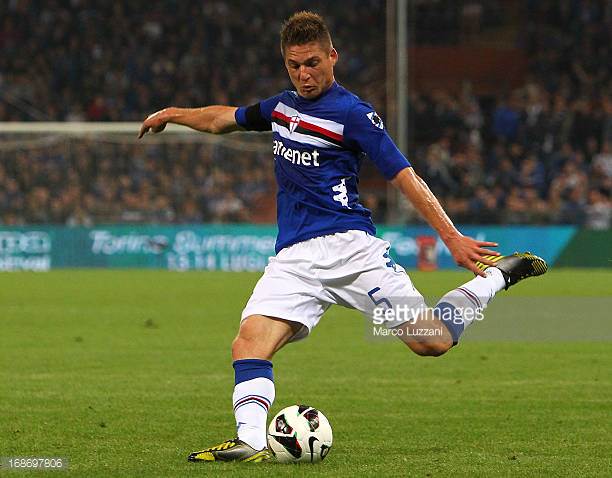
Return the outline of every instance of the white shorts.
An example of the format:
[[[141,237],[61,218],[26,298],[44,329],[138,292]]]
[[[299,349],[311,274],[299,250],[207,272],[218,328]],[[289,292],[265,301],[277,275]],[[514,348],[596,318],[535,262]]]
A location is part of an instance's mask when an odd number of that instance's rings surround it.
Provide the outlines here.
[[[373,320],[375,307],[387,301],[418,313],[425,305],[423,297],[416,289],[403,268],[395,263],[388,255],[390,244],[363,231],[352,230],[314,238],[298,243],[282,250],[275,257],[271,257],[247,304],[242,313],[241,320],[255,314],[269,316],[300,323],[302,327],[290,341],[295,341],[306,337],[317,324],[325,311],[334,304],[358,310]],[[407,316],[405,321],[414,320],[414,316]],[[394,327],[402,322],[393,322]]]

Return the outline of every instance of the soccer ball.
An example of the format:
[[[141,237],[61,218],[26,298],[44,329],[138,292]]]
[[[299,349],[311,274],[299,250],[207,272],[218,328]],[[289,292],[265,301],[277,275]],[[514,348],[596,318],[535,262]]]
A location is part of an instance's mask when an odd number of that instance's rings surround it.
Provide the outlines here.
[[[283,409],[273,418],[268,428],[268,446],[278,461],[282,463],[303,462],[309,462],[314,463],[323,460],[327,455],[332,445],[333,438],[332,429],[326,417],[318,410],[312,407],[304,405],[294,405]]]

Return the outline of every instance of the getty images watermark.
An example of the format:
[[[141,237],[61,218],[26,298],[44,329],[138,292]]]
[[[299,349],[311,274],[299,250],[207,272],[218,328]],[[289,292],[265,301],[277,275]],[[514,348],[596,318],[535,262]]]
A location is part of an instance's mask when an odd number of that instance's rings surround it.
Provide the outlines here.
[[[489,298],[478,297],[480,304],[488,303],[486,309],[468,306],[454,309],[443,307],[433,313],[434,307],[424,305],[438,303],[440,297],[425,297],[412,303],[405,297],[380,297],[375,292],[373,299],[378,303],[369,316],[364,320],[366,340],[382,341],[408,337],[421,342],[439,340],[446,327],[431,323],[434,317],[457,323],[470,320],[472,324],[461,337],[461,341],[540,342],[612,342],[612,294],[597,296],[508,296],[500,295],[490,302]]]
[[[484,309],[480,307],[444,307],[440,309],[435,309],[424,304],[416,305],[400,304],[380,306],[376,307],[373,312],[371,326],[371,336],[375,338],[401,337],[410,337],[420,341],[425,341],[429,338],[434,339],[441,337],[445,326],[440,327],[439,320],[459,324],[467,322],[480,321],[484,320]]]

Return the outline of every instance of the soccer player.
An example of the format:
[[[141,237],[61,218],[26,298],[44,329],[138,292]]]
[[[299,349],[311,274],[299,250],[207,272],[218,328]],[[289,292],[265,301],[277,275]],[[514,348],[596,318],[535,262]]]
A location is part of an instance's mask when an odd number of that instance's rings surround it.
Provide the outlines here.
[[[299,12],[290,17],[282,26],[280,46],[285,66],[296,91],[286,91],[247,107],[211,106],[199,108],[166,108],[147,117],[141,127],[139,138],[149,131],[160,133],[168,123],[180,124],[204,132],[221,134],[243,129],[254,131],[272,131],[275,175],[278,183],[277,205],[278,233],[275,251],[243,311],[238,333],[231,346],[235,381],[233,401],[238,437],[189,455],[189,461],[234,461],[257,462],[271,459],[266,440],[267,415],[275,396],[271,359],[285,344],[306,337],[333,303],[356,309],[373,319],[377,310],[403,306],[408,312],[386,325],[404,332],[397,335],[419,356],[439,356],[457,344],[462,333],[496,293],[527,277],[543,274],[547,266],[543,260],[529,253],[502,256],[488,248],[498,244],[465,237],[455,227],[435,197],[391,139],[375,110],[335,81],[333,68],[339,57],[322,17],[309,12]],[[399,189],[442,238],[457,264],[475,272],[475,278],[446,294],[433,309],[426,309],[423,299],[404,270],[389,257],[389,243],[376,237],[369,211],[360,204],[357,188],[359,170],[364,154],[372,161],[387,180]],[[433,332],[423,337],[422,330]]]

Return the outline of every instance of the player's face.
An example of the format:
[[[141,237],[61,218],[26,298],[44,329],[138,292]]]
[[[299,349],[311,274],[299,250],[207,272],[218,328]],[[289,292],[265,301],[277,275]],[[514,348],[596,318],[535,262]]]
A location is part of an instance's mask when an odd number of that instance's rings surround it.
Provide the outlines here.
[[[299,95],[308,99],[313,99],[319,96],[331,86],[334,80],[333,68],[338,58],[337,51],[332,48],[328,53],[319,42],[311,42],[303,45],[288,46],[285,50],[284,58],[286,67],[291,80]]]

